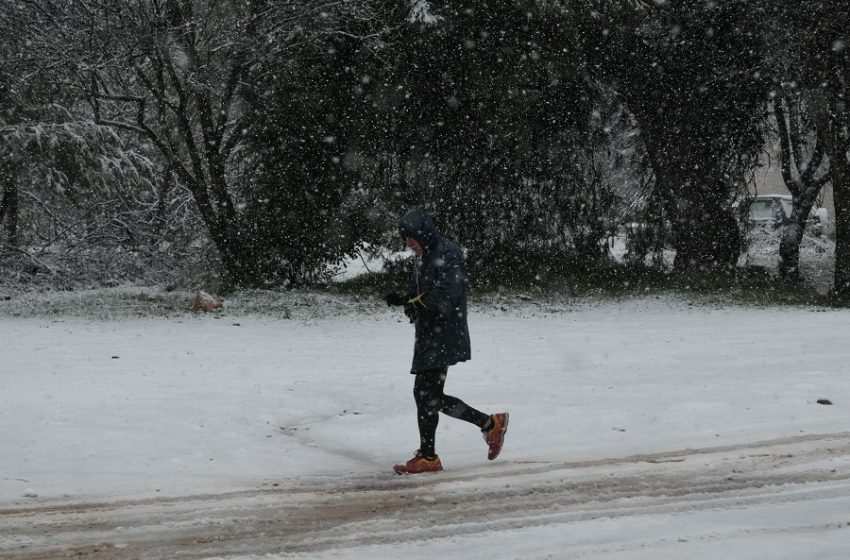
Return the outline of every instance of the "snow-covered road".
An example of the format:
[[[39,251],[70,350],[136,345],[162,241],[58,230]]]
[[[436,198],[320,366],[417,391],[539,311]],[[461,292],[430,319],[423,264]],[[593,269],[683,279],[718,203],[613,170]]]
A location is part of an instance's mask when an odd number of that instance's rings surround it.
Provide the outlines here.
[[[446,472],[403,478],[391,473],[391,463],[405,459],[417,443],[409,374],[411,327],[384,310],[294,314],[289,320],[254,315],[98,320],[68,317],[0,318],[0,452],[0,558],[295,558],[536,558],[843,559],[850,546],[850,378],[847,374],[849,311],[692,305],[666,298],[633,301],[475,309],[471,320],[474,360],[451,370],[446,390],[486,410],[510,409],[512,420],[504,453],[496,462],[486,462],[486,447],[473,427],[450,419],[441,421],[437,442]]]
[[[2,556],[29,560],[67,556],[102,559],[243,557],[350,558],[397,559],[406,551],[427,550],[432,557],[469,559],[562,557],[567,558],[718,558],[723,551],[736,550],[734,558],[845,558],[850,530],[850,432],[732,446],[581,462],[560,463],[508,461],[491,466],[459,469],[445,474],[403,478],[388,474],[315,479],[242,491],[176,497],[44,505],[0,510]]]

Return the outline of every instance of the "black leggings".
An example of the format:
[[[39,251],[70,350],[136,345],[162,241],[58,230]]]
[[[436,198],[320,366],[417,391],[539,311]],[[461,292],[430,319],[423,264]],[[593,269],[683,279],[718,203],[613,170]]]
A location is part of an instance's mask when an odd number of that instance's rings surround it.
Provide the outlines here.
[[[459,399],[444,394],[444,386],[447,374],[447,368],[421,371],[415,374],[414,395],[417,407],[419,432],[420,436],[420,453],[425,457],[433,457],[435,453],[435,436],[439,418],[438,412],[472,423],[482,429],[489,419],[489,416],[469,406]]]

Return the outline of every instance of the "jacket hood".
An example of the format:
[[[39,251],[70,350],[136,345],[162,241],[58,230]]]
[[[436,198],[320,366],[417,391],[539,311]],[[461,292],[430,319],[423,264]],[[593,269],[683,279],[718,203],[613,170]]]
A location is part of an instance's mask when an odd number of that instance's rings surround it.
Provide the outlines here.
[[[421,209],[417,208],[410,210],[404,214],[399,223],[399,233],[403,238],[407,237],[415,239],[423,248],[431,248],[439,241],[441,234],[438,229],[431,216]]]

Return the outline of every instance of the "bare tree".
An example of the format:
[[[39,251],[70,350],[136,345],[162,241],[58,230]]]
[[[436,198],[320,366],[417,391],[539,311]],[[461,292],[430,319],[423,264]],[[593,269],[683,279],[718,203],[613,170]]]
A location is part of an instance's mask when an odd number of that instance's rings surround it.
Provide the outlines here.
[[[792,195],[792,213],[789,221],[785,224],[779,249],[780,259],[779,272],[785,278],[796,281],[800,279],[799,264],[799,252],[807,220],[819,194],[824,186],[830,179],[830,174],[824,167],[825,152],[823,140],[814,132],[812,120],[807,114],[806,107],[802,98],[798,92],[790,91],[774,99],[773,105],[776,122],[778,126],[782,175],[786,186]]]
[[[90,46],[79,71],[88,78],[88,95],[97,123],[136,133],[154,146],[167,165],[190,191],[229,276],[238,284],[250,284],[258,280],[256,245],[252,240],[238,206],[239,177],[233,175],[251,116],[244,103],[256,73],[286,70],[262,67],[265,55],[273,55],[278,62],[288,50],[294,53],[326,33],[341,33],[347,17],[364,17],[363,1],[327,1],[289,0],[282,2],[227,0],[90,1],[77,10],[78,24],[91,26],[100,39]]]
[[[10,2],[0,10],[0,35],[5,39],[0,46],[0,186],[2,190],[0,201],[0,220],[6,225],[6,244],[17,250],[25,250],[18,245],[32,241],[31,235],[39,226],[31,201],[43,203],[50,198],[63,198],[73,206],[84,207],[86,197],[113,196],[121,189],[131,190],[146,183],[152,164],[135,146],[131,146],[109,128],[95,124],[87,112],[75,110],[75,95],[70,86],[73,82],[71,58],[58,47],[66,43],[65,29],[55,25],[58,8],[49,10],[35,2]],[[59,224],[66,217],[60,212],[39,212]]]
[[[243,128],[238,93],[248,62],[247,58],[258,15],[256,2],[175,1],[101,2],[95,10],[89,2],[75,16],[78,24],[94,26],[99,38],[88,50],[79,69],[81,78],[88,81],[88,94],[96,123],[136,133],[153,145],[169,167],[191,191],[202,218],[229,274],[237,282],[247,282],[251,276],[252,252],[243,234],[227,172],[227,164],[240,143]]]

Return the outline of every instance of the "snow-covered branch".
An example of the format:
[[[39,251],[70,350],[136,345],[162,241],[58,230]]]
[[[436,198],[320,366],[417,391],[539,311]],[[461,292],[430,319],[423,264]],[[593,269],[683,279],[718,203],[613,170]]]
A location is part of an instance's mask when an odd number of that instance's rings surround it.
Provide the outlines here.
[[[417,23],[427,25],[435,25],[440,22],[443,18],[433,12],[429,0],[409,0],[410,8],[408,19],[409,23]]]

